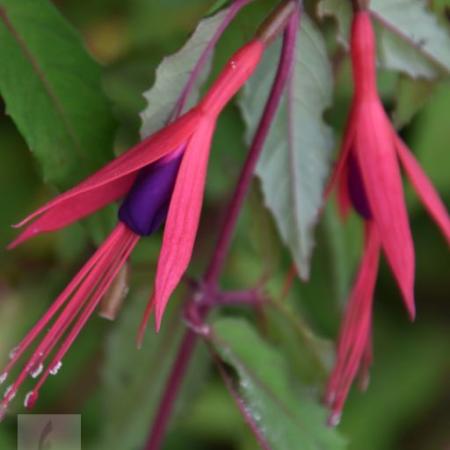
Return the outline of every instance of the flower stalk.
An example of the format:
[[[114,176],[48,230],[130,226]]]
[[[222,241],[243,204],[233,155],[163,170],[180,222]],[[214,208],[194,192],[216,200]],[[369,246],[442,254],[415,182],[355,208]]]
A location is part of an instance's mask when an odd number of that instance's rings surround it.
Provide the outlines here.
[[[271,17],[278,25],[273,27],[266,22],[260,32],[267,41],[272,41],[275,33],[280,33],[284,30],[283,46],[275,79],[262,116],[230,202],[226,210],[225,219],[219,233],[218,239],[209,264],[203,278],[202,289],[204,299],[193,306],[196,310],[195,318],[199,322],[186,331],[181,344],[161,399],[159,407],[145,449],[150,450],[158,450],[161,446],[173,409],[176,398],[198,340],[198,334],[194,329],[205,328],[201,326],[208,314],[216,305],[215,301],[209,297],[208,293],[217,291],[217,286],[231,243],[236,226],[237,220],[252,181],[253,174],[279,105],[284,91],[289,81],[295,50],[300,12],[296,1],[282,2],[282,7],[277,9],[283,18],[284,28],[280,24],[278,15]],[[286,16],[286,7],[291,12]],[[218,300],[217,306],[221,304]]]

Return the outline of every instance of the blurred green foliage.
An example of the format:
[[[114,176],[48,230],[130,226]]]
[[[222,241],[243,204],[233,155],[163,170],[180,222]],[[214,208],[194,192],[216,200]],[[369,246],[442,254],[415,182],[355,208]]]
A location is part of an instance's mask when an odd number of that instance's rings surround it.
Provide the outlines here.
[[[442,450],[450,447],[450,288],[448,248],[414,195],[410,194],[411,220],[417,253],[417,292],[418,317],[414,326],[408,322],[390,272],[384,265],[379,276],[375,306],[375,361],[368,393],[353,393],[347,405],[341,430],[350,450]],[[134,349],[134,335],[151,286],[160,237],[156,236],[141,245],[133,259],[130,295],[119,318],[111,323],[94,316],[68,355],[60,374],[46,384],[35,412],[83,413],[84,448],[90,449],[133,449],[145,440],[176,340],[183,325],[176,300],[161,336],[148,335],[147,344],[141,352]],[[8,352],[45,309],[95,247],[84,227],[76,225],[60,233],[41,237],[9,254],[3,249],[15,234],[10,225],[54,194],[52,188],[42,182],[39,169],[26,144],[2,105],[0,116],[0,338],[0,361],[6,361]],[[102,63],[102,82],[118,122],[115,150],[119,152],[138,139],[139,115],[145,104],[141,93],[151,86],[156,68],[163,57],[179,48],[214,1],[92,0],[54,0],[55,5],[77,31],[96,60]],[[344,225],[338,220],[331,204],[320,222],[309,285],[296,280],[286,300],[268,305],[261,317],[255,318],[245,309],[228,309],[220,315],[245,316],[273,348],[279,348],[285,371],[317,400],[331,362],[331,340],[336,336],[341,310],[360,255],[360,221],[354,216]],[[252,450],[258,448],[204,349],[200,349],[186,383],[166,442],[166,449]],[[397,111],[403,135],[446,200],[450,201],[449,152],[450,87],[447,81],[425,90],[420,81],[404,87],[404,79],[396,74],[382,72],[379,86],[388,109]],[[257,181],[244,209],[222,282],[224,287],[238,289],[253,285],[270,273],[269,293],[276,301],[290,265],[290,256],[280,243],[272,219],[263,206]],[[245,154],[243,123],[237,108],[231,105],[221,117],[212,154],[202,224],[190,273],[195,276],[203,269],[214,241],[213,237]],[[240,15],[218,45],[213,74],[238,45],[251,36],[256,24],[275,1],[261,0]],[[352,89],[347,64],[331,41],[332,22],[325,23],[334,57],[336,85],[334,103],[326,117],[340,136]],[[0,449],[15,449],[15,415],[0,425]],[[448,4],[432,2],[442,15]],[[238,339],[227,321],[229,339]],[[182,287],[176,298],[183,299]]]

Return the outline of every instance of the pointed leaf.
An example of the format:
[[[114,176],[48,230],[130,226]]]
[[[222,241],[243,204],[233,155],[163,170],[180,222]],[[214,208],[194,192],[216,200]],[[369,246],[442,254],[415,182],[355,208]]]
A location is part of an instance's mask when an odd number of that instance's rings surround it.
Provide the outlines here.
[[[450,37],[446,29],[440,26],[435,17],[427,10],[423,1],[419,0],[371,0],[370,7],[374,21],[378,25],[379,37],[379,51],[382,64],[387,68],[404,72],[414,78],[420,77],[433,78],[443,72],[447,74],[450,73]],[[319,15],[336,17],[338,21],[338,35],[341,42],[347,43],[351,19],[351,3],[338,0],[322,0],[319,4]]]
[[[193,86],[189,100],[183,111],[194,105],[198,99],[201,86],[208,76],[211,68],[212,49],[202,67],[196,68],[197,63],[206,49],[215,38],[216,33],[220,33],[220,29],[230,12],[230,7],[201,21],[192,35],[183,47],[177,52],[165,58],[157,68],[155,81],[153,85],[148,91],[144,92],[144,96],[147,101],[148,105],[141,114],[142,122],[141,133],[142,137],[146,137],[162,127],[172,118],[174,110],[178,108],[178,103],[189,81],[193,70],[200,70],[200,75]]]
[[[221,319],[213,325],[212,341],[222,359],[236,371],[238,379],[238,392],[242,397],[246,407],[272,450],[290,450],[300,448],[304,450],[331,450],[344,448],[344,443],[335,430],[326,426],[326,414],[324,409],[314,400],[291,385],[288,368],[280,353],[261,339],[247,322],[241,319]]]
[[[114,126],[110,107],[101,89],[99,68],[88,55],[79,38],[48,0],[0,0],[0,92],[5,100],[7,111],[12,117],[33,153],[41,164],[45,180],[62,189],[66,189],[97,168],[111,157]]]
[[[301,24],[302,28],[298,38],[291,90],[283,100],[265,146],[263,154],[257,169],[257,175],[261,180],[266,204],[273,214],[283,240],[289,248],[302,277],[307,278],[309,274],[309,263],[314,243],[314,230],[322,203],[324,185],[327,178],[331,162],[330,158],[333,142],[330,128],[326,126],[322,118],[324,112],[331,102],[332,90],[332,83],[331,71],[323,39],[310,20],[304,15]],[[275,44],[267,50],[259,69],[246,85],[240,106],[247,126],[247,142],[251,141],[260,117],[260,112],[266,99],[264,93],[269,91],[269,87],[273,79],[279,53],[279,47]]]

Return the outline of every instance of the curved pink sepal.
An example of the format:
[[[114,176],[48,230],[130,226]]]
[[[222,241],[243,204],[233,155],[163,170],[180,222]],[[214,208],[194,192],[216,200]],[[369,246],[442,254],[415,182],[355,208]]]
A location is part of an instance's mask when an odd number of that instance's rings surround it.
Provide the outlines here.
[[[40,216],[41,218],[32,223],[8,248],[12,248],[29,238],[43,232],[56,230],[88,215],[124,195],[130,187],[138,170],[147,165],[176,150],[189,140],[202,113],[198,108],[194,108],[176,121],[143,141],[105,166],[73,188],[55,198],[20,222],[14,227],[21,227]]]
[[[404,301],[411,318],[415,318],[414,287],[415,257],[411,232],[404,197],[402,181],[395,146],[395,134],[379,100],[366,103],[358,118],[358,129],[356,134],[355,149],[374,222],[377,225],[384,252],[402,293]]]
[[[178,284],[189,264],[197,232],[203,198],[209,152],[213,133],[215,126],[215,121],[205,116],[187,146],[179,171],[169,209],[165,227],[162,246],[158,262],[153,297],[151,301],[154,305],[155,309],[156,331],[160,328],[163,314],[170,296]],[[140,329],[145,329],[145,322]]]
[[[233,54],[233,55],[219,75],[198,106],[204,110],[209,116],[217,116],[229,101],[239,90],[242,86],[254,72],[260,61],[265,48],[264,43],[258,39],[254,39],[246,44]]]
[[[433,185],[426,175],[413,155],[401,139],[397,136],[396,145],[398,155],[404,168],[420,199],[440,229],[449,244],[450,244],[450,219],[446,208]]]
[[[49,232],[60,229],[102,208],[108,204],[124,196],[131,187],[136,177],[136,173],[132,173],[95,189],[76,195],[67,200],[58,203],[55,207],[51,207],[46,210],[39,217],[26,227],[24,231],[12,242],[8,245],[7,249],[13,249],[25,241],[41,233]]]
[[[327,388],[326,401],[332,412],[332,417],[339,417],[353,381],[359,370],[368,380],[368,370],[371,360],[371,333],[373,297],[378,270],[380,249],[380,239],[376,225],[372,222],[366,222],[366,242],[363,256],[355,283],[348,302],[338,341],[337,358]]]

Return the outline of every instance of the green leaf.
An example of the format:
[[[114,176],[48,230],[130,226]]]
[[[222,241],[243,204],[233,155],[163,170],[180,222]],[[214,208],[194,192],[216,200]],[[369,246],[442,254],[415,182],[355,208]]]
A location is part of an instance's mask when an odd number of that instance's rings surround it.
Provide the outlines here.
[[[135,342],[135,338],[146,299],[146,294],[143,290],[137,295],[127,298],[122,315],[117,321],[107,343],[105,361],[102,372],[101,395],[104,406],[103,419],[98,448],[102,449],[115,448],[139,448],[143,443],[147,434],[167,376],[181,335],[181,326],[173,321],[167,322],[158,335],[149,329],[142,350],[137,350]]]
[[[450,154],[448,150],[448,143],[450,140],[450,128],[448,125],[448,121],[450,102],[450,83],[446,82],[436,86],[432,96],[426,106],[421,113],[420,118],[415,125],[411,135],[412,148],[420,162],[423,168],[432,181],[434,185],[444,198],[450,194],[450,179],[448,171],[450,160]]]
[[[443,393],[447,391],[446,372],[449,363],[447,341],[445,328],[436,324],[417,324],[413,331],[409,326],[405,331],[396,322],[393,326],[385,321],[380,324],[380,335],[384,333],[381,339],[375,340],[375,363],[371,371],[371,383],[367,392],[363,395],[354,392],[343,415],[342,428],[351,438],[350,450],[399,450],[399,437],[415,428],[417,423],[423,423],[419,418],[430,418],[433,404],[442,401]],[[419,444],[416,448],[436,449],[441,447],[435,446],[427,439],[427,445],[422,448]],[[429,438],[433,431],[424,434]]]
[[[117,321],[107,343],[105,362],[102,369],[101,397],[104,409],[102,420],[103,428],[96,446],[98,450],[116,448],[126,449],[141,448],[148,434],[179,345],[185,326],[180,318],[181,309],[171,301],[167,315],[167,320],[158,335],[149,327],[142,350],[136,348],[135,337],[143,312],[143,307],[148,299],[148,290],[144,289],[127,299],[122,315]],[[186,387],[177,398],[176,410],[180,410],[185,404],[190,404],[204,382],[208,361],[200,347],[195,353],[184,381]]]
[[[418,0],[371,0],[370,9],[379,33],[379,55],[382,65],[386,68],[403,72],[413,77],[435,78],[441,72],[450,73],[450,37],[446,29],[440,26],[435,16],[426,9],[425,2]],[[338,22],[338,37],[341,42],[346,43],[348,39],[351,19],[351,5],[350,1],[334,0],[321,0],[318,6],[319,16],[335,16]]]
[[[408,124],[412,119],[422,108],[432,94],[434,85],[430,81],[424,80],[413,80],[409,78],[400,76],[397,84],[396,105],[392,115],[394,124],[397,129],[401,128]]]
[[[163,59],[157,69],[155,83],[144,95],[148,105],[141,114],[142,121],[141,134],[144,138],[166,125],[189,78],[198,60],[227,14],[229,10],[225,9],[215,15],[202,20],[192,35],[183,47],[177,52]],[[201,85],[206,79],[210,71],[212,58],[210,54],[208,62],[203,69],[200,77],[198,78],[185,109],[195,104],[198,99]]]
[[[261,181],[266,205],[273,214],[283,240],[290,250],[292,254],[301,276],[306,279],[309,275],[310,258],[314,244],[314,228],[317,222],[323,198],[323,190],[331,162],[330,158],[333,142],[331,129],[324,123],[322,116],[331,103],[333,82],[328,58],[322,37],[308,17],[303,16],[299,35],[293,75],[290,105],[285,97],[273,124],[256,172]],[[274,45],[266,51],[266,54],[256,73],[246,85],[240,104],[247,127],[246,142],[250,142],[255,132],[266,97],[261,94],[269,91],[277,64],[280,46]]]
[[[214,322],[212,337],[213,343],[222,359],[234,368],[239,378],[239,389],[248,411],[273,450],[289,450],[301,448],[303,450],[321,450],[344,449],[344,442],[335,430],[326,426],[326,413],[318,403],[296,390],[290,379],[288,369],[280,353],[262,340],[247,322],[240,319],[222,319]]]
[[[68,188],[111,158],[114,123],[110,107],[101,89],[99,67],[88,55],[75,31],[68,25],[51,3],[45,0],[0,0],[0,92],[6,103],[7,111],[12,117],[27,143],[42,167],[44,179],[62,189]]]

